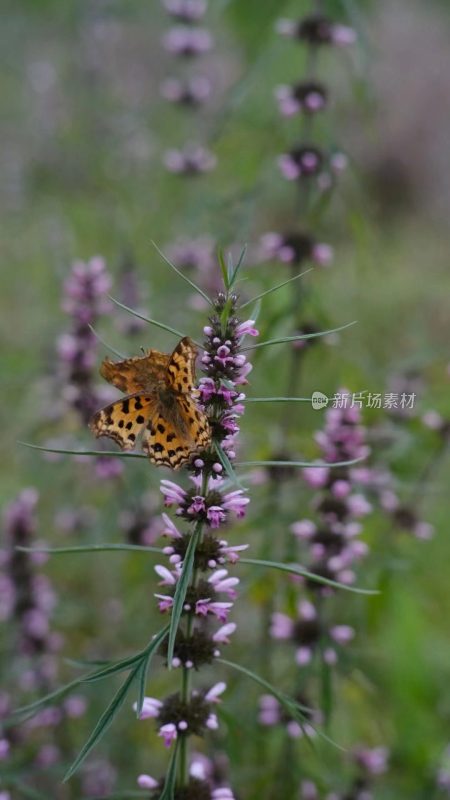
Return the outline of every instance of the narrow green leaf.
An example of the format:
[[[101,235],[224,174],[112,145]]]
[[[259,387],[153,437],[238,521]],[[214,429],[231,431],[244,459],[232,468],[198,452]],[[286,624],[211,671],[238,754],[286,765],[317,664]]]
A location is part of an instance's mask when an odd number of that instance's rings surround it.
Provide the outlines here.
[[[124,658],[100,668],[100,669],[81,678],[81,683],[91,683],[96,682],[112,675],[126,670],[135,665],[138,666],[143,659],[146,651],[139,651],[138,653]]]
[[[129,357],[124,355],[118,351],[108,344],[106,342],[97,332],[94,327],[90,324],[87,325],[91,331],[96,338],[103,346],[105,348],[115,355],[120,360],[125,360]]]
[[[178,761],[179,743],[179,739],[177,739],[174,744],[167,772],[163,790],[158,800],[174,800],[175,787],[176,783]]]
[[[302,727],[306,724],[313,728],[319,736],[345,753],[345,748],[344,748],[325,735],[321,730],[314,727],[309,719],[302,711],[310,712],[310,709],[298,703],[292,698],[280,692],[271,684],[257,674],[241,665],[219,657],[216,661],[234,669],[244,674],[263,687],[273,695],[286,710]]]
[[[143,659],[139,676],[139,687],[137,705],[137,717],[139,718],[142,710],[145,697],[146,688],[148,680],[148,674],[151,663],[154,656],[161,644],[167,636],[169,631],[169,623],[163,630],[158,633],[147,647],[146,654]]]
[[[229,288],[229,278],[227,266],[225,263],[223,252],[222,248],[218,247],[218,259],[220,267],[225,288],[228,292]]]
[[[167,658],[168,664],[168,668],[171,669],[175,642],[182,613],[188,587],[192,578],[196,547],[199,541],[202,528],[198,526],[193,533],[186,551],[181,574],[177,582],[172,609],[169,634]]]
[[[142,659],[145,652],[145,650],[115,662],[108,662],[106,665],[95,671],[79,677],[39,699],[25,706],[19,708],[12,712],[11,719],[14,719],[19,716],[32,716],[42,708],[48,705],[54,701],[63,697],[74,689],[85,683],[89,683],[94,682],[110,675],[127,669],[138,661]]]
[[[246,397],[245,403],[254,403],[277,402],[307,402],[311,404],[313,398],[309,397],[255,397],[257,398],[250,397]]]
[[[215,441],[214,445],[220,461],[226,472],[231,482],[241,488],[244,488],[240,482],[226,453],[221,446],[220,443]]]
[[[17,717],[24,717],[24,721],[30,717],[34,716],[34,714],[54,701],[62,698],[80,685],[83,681],[83,677],[80,677],[44,696],[33,702],[19,708],[11,712],[10,716],[6,722],[8,724],[17,724]]]
[[[227,324],[229,319],[232,306],[232,301],[230,297],[226,301],[224,307],[221,312],[220,317],[221,326],[223,335],[225,335]]]
[[[242,673],[257,683],[276,698],[284,705],[294,706],[303,711],[310,712],[312,709],[299,703],[278,690],[270,683],[256,673],[242,665],[232,662],[222,658],[218,658],[215,660]]]
[[[346,591],[364,595],[375,595],[379,594],[379,590],[364,589],[348,585],[320,576],[294,564],[287,564],[266,560],[247,558],[240,558],[238,563],[245,563],[257,566],[276,569],[282,571],[307,578],[321,584],[330,586],[334,588],[341,589]]]
[[[323,467],[334,468],[344,466],[350,466],[365,460],[365,457],[361,457],[353,460],[329,463],[327,462],[313,462],[293,461],[271,460],[250,461],[242,462],[237,462],[235,466],[242,467],[265,466],[292,467],[325,468]]]
[[[341,331],[357,324],[357,321],[353,321],[337,328],[314,333],[292,336],[283,337],[276,339],[269,340],[261,342],[242,348],[242,351],[248,351],[272,345],[308,339],[321,337]]]
[[[261,299],[260,301],[259,299],[255,301],[255,304],[250,313],[250,319],[254,320],[256,322],[259,316],[261,308]]]
[[[102,797],[101,800],[135,800],[136,798],[140,798],[144,800],[148,800],[149,796],[149,789],[145,790],[123,790],[119,793],[109,794]],[[100,800],[99,796],[98,798],[90,798],[90,800]]]
[[[231,286],[233,277],[234,269],[233,265],[233,261],[231,253],[228,253],[227,264],[227,269],[229,285],[229,289]]]
[[[33,547],[17,546],[15,549],[22,552],[37,553],[44,553],[52,555],[100,552],[131,551],[155,553],[162,554],[164,549],[148,546],[140,545],[105,543],[106,544],[83,545],[60,547]]]
[[[104,735],[112,723],[115,717],[123,705],[127,697],[129,691],[141,668],[141,662],[130,672],[130,673],[114,696],[111,702],[102,715],[88,739],[75,760],[64,777],[63,782],[67,782],[78,769],[92,750]]]
[[[29,800],[48,800],[48,795],[37,791],[26,784],[19,780],[9,779],[8,784],[10,786],[14,786],[20,793],[21,798]]]
[[[230,288],[232,288],[235,282],[246,255],[247,249],[247,245],[244,245],[242,250],[235,268],[232,274],[230,282]]]
[[[149,789],[145,790],[123,790],[119,793],[109,794],[101,798],[101,800],[135,800],[136,798],[140,798],[144,800],[148,800],[149,796]],[[100,800],[100,798],[93,798],[89,800]]]
[[[83,669],[97,667],[104,667],[111,663],[107,660],[103,659],[85,659],[63,658],[64,663],[73,668],[79,669]]]
[[[283,282],[272,287],[251,299],[240,305],[240,309],[244,308],[272,293],[285,286],[313,271],[313,268],[310,268],[294,276]]]
[[[165,324],[145,316],[125,305],[111,296],[109,294],[109,297],[114,304],[119,307],[125,310],[129,313],[138,318],[144,321],[170,333],[180,338],[184,338],[186,334]],[[199,347],[202,346],[197,343]]]
[[[81,456],[92,456],[99,457],[112,456],[120,458],[133,458],[148,459],[144,454],[129,452],[113,451],[77,450],[54,448],[47,447],[21,441],[16,442],[22,446],[41,451],[61,454]]]
[[[205,292],[192,281],[170,261],[159,248],[152,239],[152,244],[155,248],[163,260],[186,282],[208,302],[208,304],[212,306],[213,304],[211,300]]]

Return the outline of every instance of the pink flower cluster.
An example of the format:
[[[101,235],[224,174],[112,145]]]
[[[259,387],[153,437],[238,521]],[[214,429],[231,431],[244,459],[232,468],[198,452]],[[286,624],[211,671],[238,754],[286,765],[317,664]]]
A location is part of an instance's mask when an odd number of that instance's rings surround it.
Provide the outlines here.
[[[62,304],[62,308],[71,317],[71,329],[58,337],[57,350],[59,356],[61,377],[64,385],[62,393],[65,403],[79,413],[83,422],[87,422],[99,405],[98,391],[95,385],[96,379],[98,352],[97,341],[91,327],[96,325],[100,317],[109,312],[110,304],[108,297],[112,282],[103,259],[98,256],[87,262],[75,262],[69,276],[65,282]]]

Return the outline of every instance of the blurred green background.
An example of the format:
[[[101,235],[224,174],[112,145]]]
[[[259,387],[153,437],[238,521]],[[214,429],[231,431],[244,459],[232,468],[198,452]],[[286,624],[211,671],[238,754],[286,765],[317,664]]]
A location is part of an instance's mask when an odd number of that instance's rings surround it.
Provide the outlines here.
[[[117,517],[150,485],[157,514],[159,473],[128,461],[118,490],[92,486],[87,466],[66,460],[56,465],[16,445],[17,439],[38,442],[69,431],[88,446],[90,438],[75,419],[53,422],[55,339],[69,324],[60,306],[62,283],[74,259],[101,254],[116,277],[125,256],[132,256],[143,292],[142,306],[154,317],[198,337],[206,316],[189,308],[189,288],[170,271],[150,244],[153,238],[163,250],[176,239],[208,235],[227,249],[250,245],[244,294],[249,297],[289,276],[284,266],[251,263],[260,234],[298,220],[293,189],[279,175],[275,159],[298,135],[298,121],[279,118],[272,88],[302,75],[304,52],[273,32],[277,16],[299,16],[311,8],[309,2],[213,1],[206,19],[216,38],[215,50],[203,60],[218,89],[207,109],[192,113],[169,107],[159,96],[159,84],[173,67],[160,42],[169,22],[159,3],[125,0],[2,0],[0,110],[1,310],[4,460],[1,465],[0,497],[6,503],[24,486],[35,485],[40,493],[38,537],[57,544],[53,517],[60,506],[94,505],[98,513],[87,540],[119,540]],[[359,2],[325,2],[328,11],[358,27],[359,42],[351,51],[325,53],[320,63],[320,76],[330,87],[333,105],[318,127],[318,141],[343,148],[351,165],[315,234],[335,248],[335,264],[309,276],[308,308],[322,326],[331,328],[355,319],[358,325],[342,333],[335,347],[314,347],[306,357],[300,393],[333,392],[340,386],[386,392],[395,376],[414,371],[421,378],[420,412],[434,409],[449,417],[448,364],[450,273],[450,116],[450,11],[447,3],[403,1]],[[440,463],[422,498],[422,514],[437,530],[430,543],[401,538],[380,516],[367,524],[367,537],[374,551],[359,579],[371,586],[383,576],[383,594],[372,600],[341,598],[336,601],[359,630],[351,661],[337,687],[333,738],[347,747],[359,741],[391,747],[391,770],[376,789],[376,798],[433,798],[433,776],[449,737],[450,618],[447,459]],[[65,657],[116,656],[139,646],[158,623],[153,609],[154,567],[137,557],[106,555],[50,560],[46,568],[61,599],[54,625],[66,635]],[[234,691],[226,705],[232,784],[249,800],[258,796],[267,777],[258,762],[260,735],[254,733],[258,691],[233,679]],[[99,749],[117,765],[121,787],[133,788],[138,770],[162,771],[165,757],[155,736],[147,753],[148,733],[126,714]],[[432,434],[417,424],[404,429],[384,456],[397,469],[406,497],[437,446]],[[163,151],[191,139],[207,143],[219,158],[216,171],[190,181],[168,174],[162,165]],[[267,457],[275,446],[282,410],[250,407],[245,418],[242,449],[247,459]],[[288,356],[266,349],[256,358],[249,395],[282,395]],[[246,661],[245,640],[257,617],[258,585],[246,567],[240,614],[242,621],[233,646],[233,659]],[[109,320],[99,332],[118,350],[138,352],[140,345],[170,350],[174,338],[152,327],[128,343]],[[317,453],[311,434],[322,424],[319,414],[302,405],[298,411],[297,450],[310,459]],[[92,699],[89,719],[72,723],[73,754],[112,691],[103,687]],[[316,754],[302,751],[318,775],[333,774],[341,755],[321,743]],[[271,334],[279,310],[289,297],[288,290],[263,303],[258,325],[263,334]],[[235,536],[258,549],[257,510]],[[165,675],[159,675],[154,694],[171,684]],[[255,508],[264,501],[264,487],[255,490]],[[245,701],[245,714],[236,725],[232,718]],[[114,615],[117,597],[124,606]]]

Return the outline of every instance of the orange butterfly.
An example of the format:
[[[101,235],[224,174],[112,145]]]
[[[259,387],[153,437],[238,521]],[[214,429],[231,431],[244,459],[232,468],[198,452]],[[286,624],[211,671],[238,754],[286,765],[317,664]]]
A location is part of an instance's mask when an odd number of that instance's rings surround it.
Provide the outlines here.
[[[211,444],[211,429],[206,415],[196,404],[198,392],[195,388],[195,363],[198,350],[190,339],[186,336],[178,344],[171,355],[150,349],[143,357],[136,357],[117,362],[106,359],[100,369],[100,374],[109,382],[126,393],[125,397],[99,410],[91,419],[90,428],[96,437],[109,436],[125,450],[133,449],[138,436],[142,433],[142,449],[153,463],[170,467],[175,470],[190,461],[192,456]]]

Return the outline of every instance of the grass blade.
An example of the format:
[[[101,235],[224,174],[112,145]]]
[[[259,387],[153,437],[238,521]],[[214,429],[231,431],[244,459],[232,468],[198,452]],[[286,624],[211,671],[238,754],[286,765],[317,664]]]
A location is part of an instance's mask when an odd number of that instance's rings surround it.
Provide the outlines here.
[[[211,300],[205,292],[192,281],[170,261],[160,249],[152,239],[152,244],[163,260],[186,282],[198,293],[212,306],[213,304]]]
[[[321,584],[351,592],[364,595],[375,595],[379,594],[379,590],[364,589],[348,585],[320,576],[294,564],[287,564],[265,560],[246,558],[240,558],[238,563],[245,563],[257,566],[272,568],[307,578]]]
[[[64,777],[63,782],[67,782],[78,769],[92,750],[104,735],[112,723],[115,717],[123,705],[127,697],[129,691],[133,683],[136,679],[142,667],[142,660],[130,673],[114,696],[110,704],[103,713],[85,744]]]
[[[193,533],[186,551],[181,574],[177,582],[172,609],[169,634],[168,649],[167,656],[168,668],[171,669],[175,642],[179,624],[182,613],[188,587],[192,577],[196,548],[200,538],[201,528],[199,525]]]
[[[294,276],[283,282],[272,287],[251,299],[247,301],[240,306],[240,309],[242,309],[285,286],[300,278],[313,271],[313,268],[310,268]]]
[[[300,341],[306,339],[316,338],[332,334],[344,330],[357,324],[357,321],[353,321],[337,328],[314,333],[292,336],[283,337],[276,339],[269,340],[261,342],[242,348],[242,351],[248,351],[272,345],[296,341]]]

